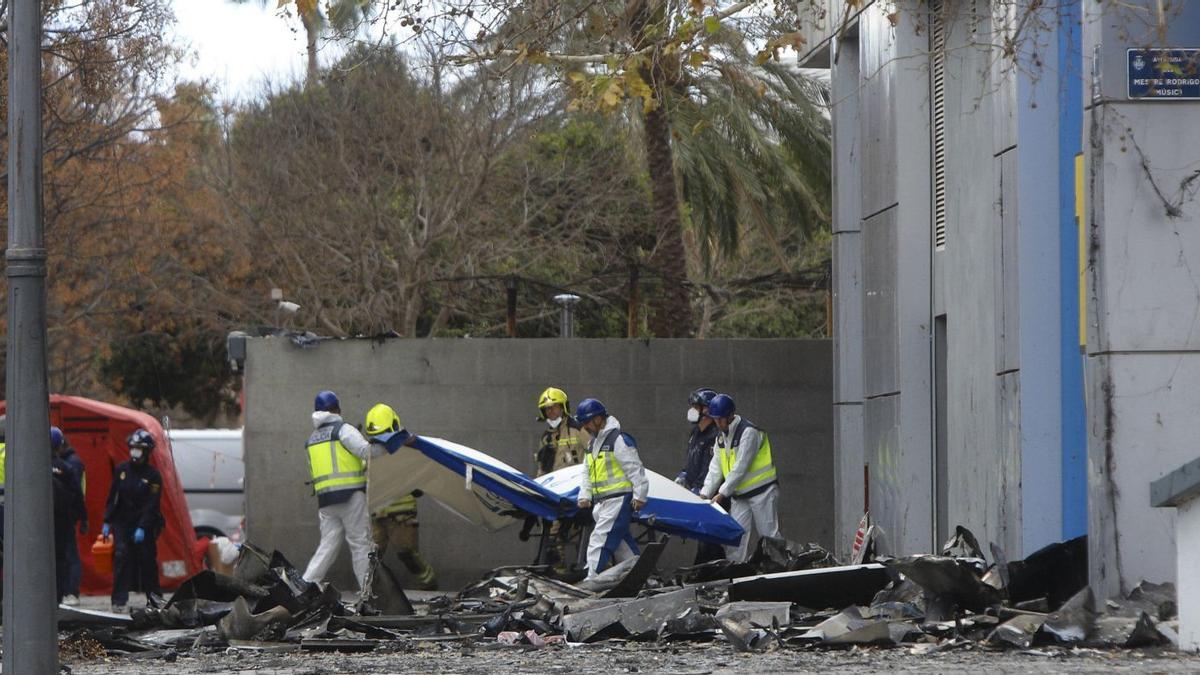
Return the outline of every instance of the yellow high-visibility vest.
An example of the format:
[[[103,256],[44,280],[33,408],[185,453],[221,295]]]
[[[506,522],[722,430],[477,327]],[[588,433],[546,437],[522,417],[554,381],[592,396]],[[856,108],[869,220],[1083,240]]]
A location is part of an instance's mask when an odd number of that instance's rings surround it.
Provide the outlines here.
[[[614,444],[620,433],[620,429],[613,429],[606,435],[592,440],[592,446],[598,446],[598,452],[588,452],[585,457],[594,500],[611,495],[628,492],[632,492],[633,484],[628,478],[615,455]]]
[[[367,482],[364,462],[348,450],[339,440],[339,434],[342,424],[329,424],[317,428],[310,437],[307,444],[307,452],[313,489],[316,494],[364,488]]]
[[[766,432],[747,420],[743,418],[731,440],[725,434],[718,434],[716,445],[723,477],[728,477],[737,460],[737,453],[742,436],[747,428],[753,428],[759,430],[761,441],[755,457],[741,482],[734,489],[735,496],[776,481],[777,473],[773,464],[770,443]],[[723,446],[727,442],[731,447]]]
[[[379,512],[380,516],[390,516],[408,514],[415,514],[417,511],[417,501],[415,496],[410,493],[394,501]]]

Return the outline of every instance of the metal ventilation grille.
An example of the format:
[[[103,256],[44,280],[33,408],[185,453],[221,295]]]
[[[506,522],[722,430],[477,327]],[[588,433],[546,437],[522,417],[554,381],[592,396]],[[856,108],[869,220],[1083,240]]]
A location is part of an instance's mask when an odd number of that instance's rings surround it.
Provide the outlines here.
[[[930,45],[931,53],[931,84],[933,191],[933,221],[935,250],[945,249],[947,236],[946,223],[945,111],[946,23],[944,0],[930,0],[931,14]]]

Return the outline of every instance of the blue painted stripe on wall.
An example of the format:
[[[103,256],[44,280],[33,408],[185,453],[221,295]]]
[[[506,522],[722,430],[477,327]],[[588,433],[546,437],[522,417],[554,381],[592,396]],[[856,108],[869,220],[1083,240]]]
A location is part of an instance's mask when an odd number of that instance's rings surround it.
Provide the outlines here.
[[[1071,0],[1060,5],[1058,38],[1059,64],[1059,108],[1061,115],[1059,139],[1061,343],[1062,503],[1062,536],[1064,540],[1087,534],[1086,420],[1083,374],[1084,354],[1080,353],[1079,250],[1075,203],[1074,158],[1082,149],[1083,103],[1082,99],[1081,0]]]

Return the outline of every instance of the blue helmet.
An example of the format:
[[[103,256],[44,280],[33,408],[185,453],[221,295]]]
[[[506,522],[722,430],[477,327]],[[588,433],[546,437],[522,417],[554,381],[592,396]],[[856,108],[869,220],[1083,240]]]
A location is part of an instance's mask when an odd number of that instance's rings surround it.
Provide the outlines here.
[[[153,450],[156,446],[156,442],[153,435],[144,429],[140,428],[134,431],[127,439],[127,445],[131,448],[141,448],[147,451]]]
[[[582,400],[577,408],[576,413],[576,418],[579,424],[583,424],[598,416],[608,416],[607,411],[603,403],[596,399],[590,398]]]
[[[50,426],[50,441],[51,449],[58,450],[65,444],[65,436],[61,430],[61,429],[55,426]]]
[[[695,390],[689,394],[688,400],[688,404],[692,406],[708,406],[712,399],[717,396],[717,392],[711,388],[703,387]]]
[[[736,411],[735,401],[728,394],[718,394],[712,398],[708,405],[708,417],[716,419],[727,418],[733,416]]]
[[[314,403],[314,411],[330,411],[334,409],[340,409],[340,402],[337,396],[333,391],[324,390],[317,393]]]

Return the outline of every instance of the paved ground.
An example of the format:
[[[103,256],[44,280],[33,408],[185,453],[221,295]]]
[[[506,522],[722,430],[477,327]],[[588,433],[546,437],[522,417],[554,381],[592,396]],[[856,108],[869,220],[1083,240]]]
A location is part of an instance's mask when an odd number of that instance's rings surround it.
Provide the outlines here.
[[[440,644],[426,644],[391,654],[277,654],[237,651],[193,657],[180,656],[174,661],[116,658],[88,661],[64,660],[74,673],[188,674],[193,673],[256,673],[274,675],[309,675],[343,673],[405,673],[410,672],[486,674],[514,672],[527,673],[762,673],[779,672],[836,673],[935,673],[960,672],[1013,673],[1154,672],[1200,672],[1200,656],[1161,651],[1034,650],[1030,652],[994,652],[971,648],[933,654],[913,654],[908,648],[808,652],[787,650],[752,655],[738,654],[723,644],[650,645],[610,643],[602,645],[535,650],[481,643],[474,647]]]

